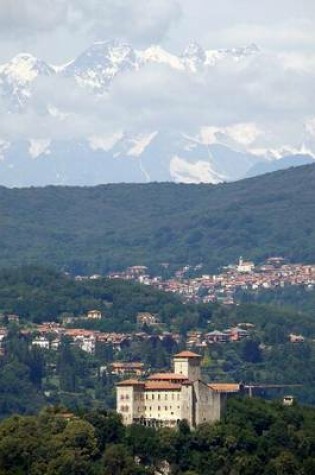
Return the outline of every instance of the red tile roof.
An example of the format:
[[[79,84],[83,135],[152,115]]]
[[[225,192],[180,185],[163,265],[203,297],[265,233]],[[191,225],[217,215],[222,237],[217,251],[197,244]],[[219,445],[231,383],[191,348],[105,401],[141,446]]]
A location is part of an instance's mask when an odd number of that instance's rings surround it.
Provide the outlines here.
[[[183,351],[179,353],[175,355],[174,354],[174,358],[197,358],[195,357],[201,358],[201,355],[199,355],[193,352],[189,351]]]
[[[167,373],[157,373],[150,375],[148,378],[148,380],[159,381],[183,381],[188,380],[187,376],[181,375],[183,374]]]
[[[145,384],[145,382],[134,379],[130,379],[128,380],[122,381],[116,384],[116,386],[144,386]]]
[[[182,386],[181,384],[178,384],[166,381],[148,381],[147,383],[146,381],[145,388],[147,390],[180,390]]]
[[[114,362],[112,363],[111,364],[112,368],[128,368],[132,369],[134,368],[138,369],[143,369],[144,365],[144,363],[138,362]]]
[[[239,392],[240,388],[239,384],[229,383],[210,383],[212,384],[208,384],[209,389],[215,392],[224,393],[234,393]]]

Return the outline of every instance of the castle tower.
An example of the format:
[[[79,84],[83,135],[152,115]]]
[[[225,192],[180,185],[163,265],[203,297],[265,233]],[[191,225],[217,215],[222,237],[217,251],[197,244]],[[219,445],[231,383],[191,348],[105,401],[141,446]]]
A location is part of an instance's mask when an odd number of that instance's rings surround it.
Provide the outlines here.
[[[190,351],[184,351],[180,353],[173,356],[173,360],[174,364],[174,373],[183,375],[187,377],[190,381],[194,381],[201,380],[201,368],[200,366],[202,357],[199,355]]]

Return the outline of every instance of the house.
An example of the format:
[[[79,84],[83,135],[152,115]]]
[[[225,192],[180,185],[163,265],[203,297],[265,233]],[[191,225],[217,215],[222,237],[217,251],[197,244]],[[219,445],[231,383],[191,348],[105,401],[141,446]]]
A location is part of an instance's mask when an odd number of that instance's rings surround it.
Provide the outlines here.
[[[154,326],[159,324],[160,322],[156,315],[154,315],[148,312],[139,312],[137,316],[137,324],[140,325]]]
[[[86,335],[80,335],[82,336],[78,336],[74,337],[74,344],[79,347],[83,351],[90,354],[95,354],[96,338],[94,335],[84,336]]]
[[[228,335],[229,333],[229,340],[232,341],[238,341],[249,336],[249,332],[242,328],[237,327],[227,330]]]
[[[289,337],[290,342],[293,343],[303,343],[305,340],[305,338],[301,335],[290,334]]]
[[[286,406],[291,406],[293,405],[295,400],[294,398],[295,397],[291,395],[287,395],[283,397],[283,405]]]
[[[96,320],[100,320],[102,318],[102,314],[101,311],[97,310],[90,310],[87,314],[87,318],[89,319]]]
[[[216,330],[206,334],[205,337],[208,343],[220,343],[229,341],[229,334],[225,332],[221,332]]]
[[[0,327],[0,347],[3,341],[7,336],[8,331],[7,328],[3,327]]]
[[[248,273],[252,272],[255,267],[255,264],[251,261],[244,261],[242,257],[240,257],[238,266],[237,267],[237,271],[240,273]]]
[[[50,348],[50,344],[49,339],[43,336],[39,336],[39,337],[34,338],[32,342],[32,346],[36,346],[41,348],[44,349],[48,349]]]
[[[111,374],[119,375],[132,374],[137,375],[135,376],[140,376],[144,375],[145,370],[144,369],[144,364],[140,362],[113,362],[109,367]]]
[[[201,423],[219,421],[224,410],[228,394],[239,392],[239,385],[230,388],[210,386],[201,379],[201,356],[190,351],[183,351],[173,357],[174,372],[153,374],[145,380],[135,379],[129,379],[116,384],[116,404],[117,412],[122,415],[123,423],[127,425],[137,423],[153,427],[176,427],[181,420],[186,420],[192,429]]]

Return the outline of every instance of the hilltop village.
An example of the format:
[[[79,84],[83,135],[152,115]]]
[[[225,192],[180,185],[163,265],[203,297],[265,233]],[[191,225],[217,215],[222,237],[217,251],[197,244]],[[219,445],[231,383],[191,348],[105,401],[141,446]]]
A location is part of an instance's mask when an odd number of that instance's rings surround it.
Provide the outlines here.
[[[109,273],[108,277],[113,279],[134,280],[146,285],[152,286],[163,291],[177,293],[187,302],[203,303],[216,302],[231,305],[235,304],[235,295],[237,291],[257,291],[289,286],[305,286],[313,290],[315,283],[315,265],[294,264],[286,262],[283,257],[271,257],[258,266],[253,261],[246,261],[241,257],[236,265],[232,264],[222,269],[221,273],[214,275],[202,275],[198,277],[189,277],[190,273],[200,273],[202,269],[202,264],[194,267],[188,265],[175,272],[175,277],[165,280],[160,276],[150,276],[146,266],[133,266],[122,272]],[[168,264],[162,264],[167,268]]]
[[[240,257],[238,264],[226,266],[220,274],[188,278],[187,274],[192,270],[190,266],[186,266],[175,273],[173,278],[163,280],[161,276],[149,276],[146,266],[133,266],[122,272],[111,273],[106,277],[139,282],[165,292],[170,292],[180,295],[184,303],[210,303],[217,302],[227,305],[235,305],[235,295],[239,290],[259,292],[264,289],[274,289],[278,287],[295,286],[303,286],[311,290],[315,284],[315,265],[294,264],[288,263],[281,257],[272,257],[262,264],[257,266],[251,261],[245,261]],[[186,339],[183,343],[180,333],[166,331],[158,315],[147,312],[139,312],[137,316],[137,331],[131,332],[105,332],[93,329],[87,329],[85,323],[101,321],[104,317],[100,311],[92,309],[79,319],[83,327],[77,327],[75,317],[65,317],[61,322],[50,322],[29,326],[20,330],[24,335],[31,338],[31,345],[46,349],[58,350],[63,337],[68,337],[73,344],[85,352],[94,355],[98,345],[110,346],[116,354],[134,342],[142,343],[156,338],[161,342],[170,341],[173,345],[185,344],[185,348],[192,349],[205,348],[214,343],[231,343],[239,341],[255,334],[255,326],[247,322],[235,322],[236,326],[219,330],[214,328],[211,332],[191,331],[187,332]],[[7,327],[4,323],[0,328],[0,352],[5,352],[3,342],[7,335]],[[288,341],[295,343],[304,343],[305,337],[299,334],[288,334]],[[6,322],[19,324],[20,319],[19,315],[6,315]],[[90,276],[76,276],[74,280],[99,279],[99,274]],[[194,271],[201,271],[201,266],[197,266]]]

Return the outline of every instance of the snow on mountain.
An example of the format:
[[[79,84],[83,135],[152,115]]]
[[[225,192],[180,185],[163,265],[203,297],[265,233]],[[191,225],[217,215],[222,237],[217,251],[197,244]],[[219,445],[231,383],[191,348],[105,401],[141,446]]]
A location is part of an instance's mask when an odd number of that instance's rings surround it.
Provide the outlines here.
[[[16,56],[9,62],[0,66],[0,94],[9,100],[8,102],[18,107],[22,107],[31,96],[32,86],[33,82],[40,76],[49,76],[55,73],[54,69],[43,61],[30,54],[22,53]]]
[[[259,149],[255,143],[261,132],[253,123],[242,123],[227,127],[205,127],[193,132],[183,132],[171,130],[133,130],[130,123],[130,131],[120,130],[107,135],[93,135],[77,139],[57,140],[49,137],[45,139],[32,137],[10,143],[0,137],[0,184],[11,186],[22,186],[56,184],[89,185],[112,182],[172,181],[188,183],[233,181],[266,170],[274,159],[288,155],[288,151],[279,151],[279,155],[272,155],[270,151]],[[196,75],[226,60],[237,62],[260,53],[256,45],[222,50],[206,50],[192,41],[181,55],[175,55],[156,45],[142,51],[133,49],[130,45],[118,41],[96,42],[75,59],[64,65],[51,66],[29,54],[20,54],[7,63],[0,66],[0,94],[7,104],[8,111],[21,112],[27,107],[37,78],[52,76],[74,79],[81,87],[96,95],[102,95],[109,89],[116,77],[130,71],[136,72],[150,64],[160,64],[176,71]],[[57,123],[72,119],[68,112],[61,109],[59,103],[54,104],[52,98],[47,97],[46,114]],[[295,160],[293,150],[288,160],[281,161],[281,166],[305,162],[311,157],[304,149],[303,158]]]
[[[175,69],[180,70],[184,70],[184,65],[180,58],[168,52],[159,46],[155,45],[143,51],[137,51],[137,56],[139,59],[141,65],[156,63],[161,64],[165,64]]]
[[[219,61],[231,56],[234,60],[240,60],[245,57],[260,52],[254,44],[244,48],[237,48],[229,50],[205,51],[201,46],[194,42],[190,43],[182,55],[178,56],[167,51],[156,44],[142,51],[133,49],[131,45],[115,40],[113,41],[97,42],[92,45],[75,59],[63,65],[52,66],[30,54],[24,53],[19,54],[6,64],[0,65],[0,93],[13,108],[19,109],[23,107],[31,97],[33,84],[38,77],[56,75],[74,78],[78,84],[94,92],[102,94],[108,89],[116,76],[127,71],[136,71],[148,64],[164,64],[175,70],[185,70],[197,73],[203,68],[213,66]]]
[[[132,147],[128,150],[127,155],[129,156],[138,157],[142,155],[145,150],[155,138],[158,132],[156,130],[155,132],[148,134],[142,134],[132,139],[131,140]]]
[[[44,140],[46,139],[39,140],[31,139],[30,142],[29,149],[29,153],[32,158],[37,158],[44,154],[46,154],[46,155],[50,153],[49,146],[50,148],[51,141],[49,140]]]
[[[223,181],[224,177],[221,176],[213,170],[210,163],[206,161],[199,160],[195,163],[191,163],[185,160],[178,156],[174,156],[170,162],[170,173],[173,181],[181,183],[208,183],[217,184]]]
[[[5,141],[0,140],[0,161],[3,160],[5,160],[6,152],[9,148],[10,147],[10,143]]]
[[[196,42],[191,42],[185,50],[181,56],[182,61],[187,69],[193,72],[197,72],[201,68],[205,66],[207,57],[205,50]]]
[[[80,85],[85,86],[97,92],[102,92],[109,86],[111,82],[118,74],[130,70],[138,69],[138,63],[135,51],[130,45],[116,41],[110,41],[108,42],[96,42],[76,59],[65,67],[62,72],[67,76],[74,77]]]

